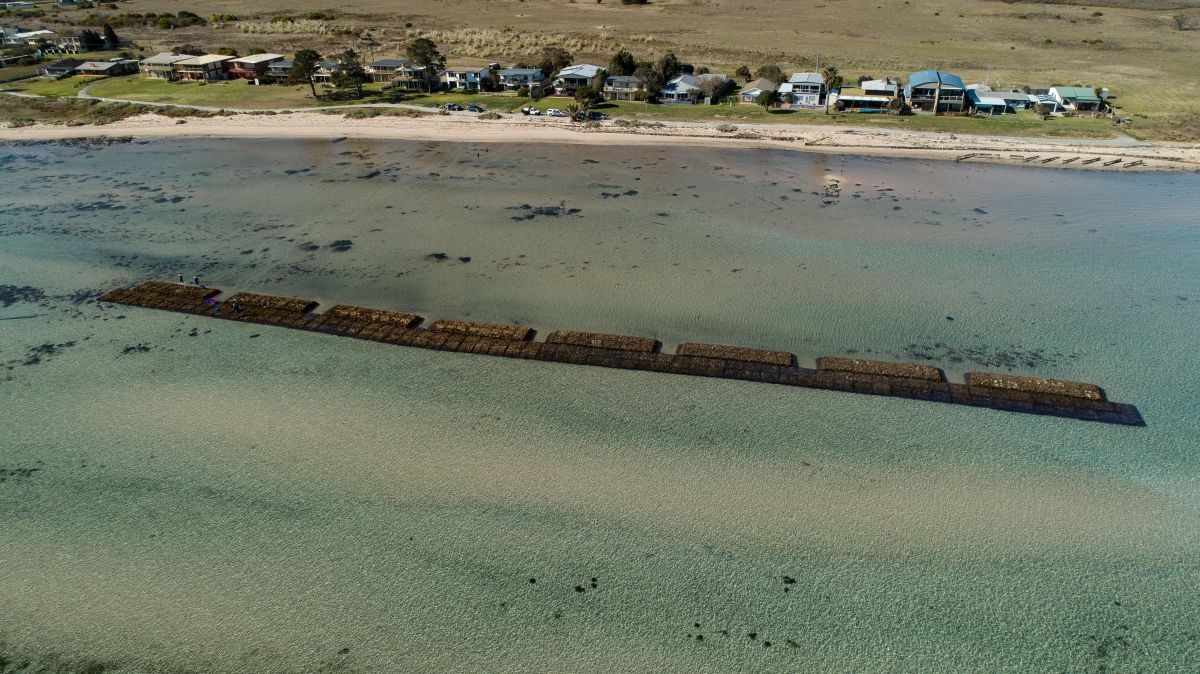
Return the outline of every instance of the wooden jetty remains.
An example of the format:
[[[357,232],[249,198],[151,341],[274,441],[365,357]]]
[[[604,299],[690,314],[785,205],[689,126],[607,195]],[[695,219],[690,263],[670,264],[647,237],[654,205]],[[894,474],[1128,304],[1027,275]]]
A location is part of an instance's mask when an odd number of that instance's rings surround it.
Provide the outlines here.
[[[411,347],[672,374],[733,379],[828,390],[898,397],[1131,426],[1146,425],[1136,406],[1108,401],[1104,390],[1093,384],[998,373],[968,372],[965,383],[948,382],[942,369],[927,365],[835,357],[819,358],[816,369],[799,367],[794,353],[716,344],[684,343],[673,354],[663,353],[661,341],[653,338],[571,331],[552,332],[545,342],[534,341],[535,331],[529,327],[445,319],[420,328],[422,317],[413,314],[339,304],[319,314],[316,301],[240,292],[218,302],[219,290],[191,285],[148,281],[134,288],[118,288],[103,295],[99,301],[331,334]]]

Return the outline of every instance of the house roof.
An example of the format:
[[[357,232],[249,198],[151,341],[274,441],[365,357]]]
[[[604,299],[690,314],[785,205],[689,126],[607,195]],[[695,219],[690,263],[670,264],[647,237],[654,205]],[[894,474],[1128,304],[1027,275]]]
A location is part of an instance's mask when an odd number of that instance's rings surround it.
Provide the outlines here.
[[[201,66],[233,60],[234,57],[214,54],[207,54],[205,55],[192,57],[182,60],[176,62],[176,65],[187,66]]]
[[[457,66],[445,68],[445,72],[452,73],[477,73],[490,70],[487,66]]]
[[[976,105],[1008,107],[1008,101],[1002,97],[994,95],[988,95],[994,93],[986,90],[983,91],[972,89],[967,91],[968,96]]]
[[[821,74],[813,72],[802,72],[800,73],[793,73],[789,78],[788,82],[794,84],[824,84],[824,80]]]
[[[596,75],[603,67],[589,64],[572,65],[561,70],[556,76],[556,78],[572,77],[579,78],[590,79]]]
[[[881,79],[863,81],[858,87],[864,90],[892,90],[899,85],[899,81],[889,77],[885,77]]]
[[[39,30],[24,32],[20,32],[13,34],[13,37],[19,39],[27,39],[45,35],[53,35],[54,31],[43,29]]]
[[[397,68],[406,65],[407,61],[396,59],[383,59],[367,64],[367,67],[380,68]]]
[[[528,75],[541,74],[541,70],[536,68],[505,68],[498,71],[502,77],[510,77],[520,75]]]
[[[742,89],[742,93],[746,93],[752,90],[760,92],[764,90],[773,91],[777,90],[779,85],[775,82],[765,78],[760,78],[751,81],[745,84]]]
[[[282,59],[284,57],[278,54],[264,53],[234,59],[235,62],[239,63],[256,64],[266,62],[270,62]]]
[[[121,64],[118,62],[102,62],[90,61],[82,63],[78,66],[77,70],[82,71],[87,71],[100,72],[109,70],[116,67]]]
[[[144,65],[170,65],[185,60],[195,58],[195,55],[181,54],[177,54],[170,52],[161,52],[140,62]]]
[[[1052,91],[1057,93],[1060,97],[1086,101],[1098,101],[1099,99],[1092,88],[1084,87],[1053,87]]]
[[[910,90],[913,87],[931,84],[940,84],[945,87],[964,88],[963,82],[958,76],[945,72],[933,70],[927,70],[914,73],[909,76],[906,90]]]
[[[290,60],[280,60],[270,64],[268,70],[272,70],[277,69],[281,70],[286,69],[290,69],[294,63]]]
[[[641,78],[634,76],[610,76],[605,78],[605,84],[636,84],[641,82]]]
[[[82,60],[74,59],[60,59],[43,67],[43,70],[50,69],[75,68],[84,63]]]

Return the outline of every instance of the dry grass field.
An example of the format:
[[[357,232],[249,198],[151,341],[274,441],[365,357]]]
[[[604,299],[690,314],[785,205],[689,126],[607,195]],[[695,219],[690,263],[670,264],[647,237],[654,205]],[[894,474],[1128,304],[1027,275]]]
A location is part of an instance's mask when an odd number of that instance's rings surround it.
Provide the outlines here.
[[[307,45],[328,53],[351,46],[372,58],[401,55],[405,41],[418,34],[432,37],[454,64],[529,58],[549,43],[565,45],[579,60],[605,63],[614,50],[625,46],[642,60],[673,51],[686,61],[731,73],[740,65],[778,64],[786,70],[815,68],[817,63],[836,65],[849,80],[861,75],[905,75],[918,69],[939,68],[960,74],[968,81],[988,81],[994,85],[1057,84],[1109,87],[1122,113],[1135,118],[1131,134],[1166,140],[1200,139],[1200,0],[1110,0],[1106,3],[1001,2],[990,0],[824,0],[816,3],[781,0],[653,0],[647,5],[624,5],[617,0],[409,0],[400,4],[378,0],[345,0],[332,9],[326,0],[297,0],[287,5],[226,0],[127,0],[114,10],[63,10],[57,15],[65,21],[84,11],[107,13],[189,10],[206,18],[214,14],[234,14],[239,20],[168,31],[126,28],[122,34],[144,41],[149,48],[193,44],[211,50],[227,46],[244,51],[253,47],[288,53]],[[302,18],[309,11],[329,12],[333,19],[271,24],[273,16]],[[1182,14],[1191,17],[1198,30],[1178,31],[1171,17]]]

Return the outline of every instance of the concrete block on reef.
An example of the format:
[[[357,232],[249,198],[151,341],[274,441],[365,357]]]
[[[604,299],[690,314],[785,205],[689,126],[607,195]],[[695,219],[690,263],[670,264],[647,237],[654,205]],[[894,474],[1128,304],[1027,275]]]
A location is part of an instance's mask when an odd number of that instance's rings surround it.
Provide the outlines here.
[[[625,351],[656,352],[661,349],[661,342],[653,338],[578,331],[555,331],[548,336],[546,342],[554,344],[565,344],[577,346],[609,349]]]
[[[847,372],[861,374],[908,378],[940,382],[946,380],[944,372],[939,368],[931,366],[908,363],[902,363],[838,357],[822,357],[817,360],[818,367],[823,370]]]
[[[325,311],[322,315],[358,321],[366,321],[378,324],[396,325],[407,328],[411,328],[421,322],[422,318],[416,314],[339,304]]]
[[[767,350],[745,347],[699,343],[683,343],[676,350],[676,354],[683,355],[698,356],[757,363],[787,367],[794,365],[796,361],[795,355],[789,352]]]
[[[246,311],[262,311],[268,309],[274,309],[286,311],[290,313],[302,315],[313,311],[319,304],[312,300],[245,292],[238,292],[228,298],[227,302],[231,303],[236,302]]]
[[[428,331],[451,332],[491,338],[524,341],[532,339],[535,333],[532,328],[512,325],[459,320],[441,319],[430,325]]]
[[[971,372],[967,374],[967,383],[972,386],[1040,394],[1050,394],[1095,400],[1105,400],[1106,396],[1101,388],[1093,384],[1081,382],[995,373]]]

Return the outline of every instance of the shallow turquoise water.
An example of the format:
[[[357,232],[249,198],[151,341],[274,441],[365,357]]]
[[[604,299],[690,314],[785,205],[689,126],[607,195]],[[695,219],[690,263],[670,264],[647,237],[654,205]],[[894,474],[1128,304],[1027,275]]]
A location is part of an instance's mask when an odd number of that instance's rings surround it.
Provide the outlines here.
[[[652,670],[1189,671],[1200,665],[1197,371],[1195,334],[1200,334],[1200,192],[1196,175],[1124,175],[807,156],[785,152],[361,142],[155,141],[88,151],[46,145],[0,149],[0,284],[39,289],[0,309],[0,468],[9,469],[0,491],[0,655],[76,665],[87,659],[134,671]],[[98,311],[85,292],[180,273],[223,287],[554,328],[580,328],[791,349],[803,359],[852,352],[931,361],[949,370],[996,369],[1098,381],[1115,400],[1137,404],[1150,425],[1142,430],[880,398],[428,352],[127,308]],[[844,181],[843,198],[828,206],[816,193],[830,173]],[[580,208],[574,215],[526,217],[523,205]]]

